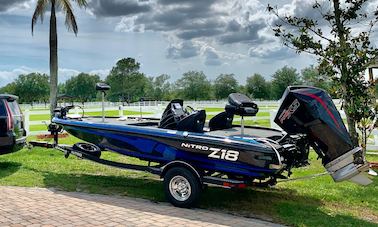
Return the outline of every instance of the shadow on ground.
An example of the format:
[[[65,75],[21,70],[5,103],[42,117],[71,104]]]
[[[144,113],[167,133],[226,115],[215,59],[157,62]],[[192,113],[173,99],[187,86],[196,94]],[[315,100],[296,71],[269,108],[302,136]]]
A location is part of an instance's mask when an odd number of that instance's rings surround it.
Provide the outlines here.
[[[263,189],[257,188],[238,190],[228,190],[220,188],[209,187],[204,192],[200,201],[199,208],[209,209],[246,217],[250,217],[297,226],[377,226],[372,223],[347,215],[332,215],[322,208],[323,204],[321,200],[315,198],[298,195],[295,190],[278,188],[271,188]],[[71,191],[111,195],[129,196],[148,199],[154,202],[165,202],[162,181],[148,177],[142,178],[136,178],[120,176],[107,176],[83,174],[65,174],[42,171],[46,187],[62,190],[56,193],[66,194],[62,191]],[[92,200],[96,202],[106,203],[106,201],[96,201],[95,197],[84,197],[81,199]],[[155,210],[149,210],[147,206],[142,212],[146,211],[151,212],[158,212]],[[124,206],[127,208],[123,203],[110,205]],[[70,194],[69,192],[68,196],[75,196],[81,194]],[[183,214],[183,218],[188,218]]]
[[[0,161],[0,179],[11,175],[13,174],[19,170],[21,166],[22,165],[16,162],[2,161]]]

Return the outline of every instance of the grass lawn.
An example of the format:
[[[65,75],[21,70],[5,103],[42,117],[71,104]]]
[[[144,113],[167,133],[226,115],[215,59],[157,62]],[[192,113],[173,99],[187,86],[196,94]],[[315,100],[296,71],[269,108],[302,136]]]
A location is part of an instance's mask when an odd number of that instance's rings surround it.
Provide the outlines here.
[[[272,188],[252,188],[240,190],[232,190],[210,187],[205,191],[201,199],[200,207],[208,209],[221,211],[246,216],[258,217],[294,226],[378,226],[378,178],[374,178],[374,183],[366,187],[359,186],[348,182],[334,183],[330,176],[324,176],[314,179],[280,183]],[[58,151],[41,148],[35,148],[29,151],[25,149],[16,153],[0,156],[0,185],[7,185],[33,187],[50,187],[68,191],[78,191],[105,194],[113,194],[144,198],[156,201],[165,201],[163,193],[163,187],[158,177],[149,173],[116,169],[73,157],[66,159]],[[294,170],[293,178],[325,171],[313,152],[311,158],[312,162],[310,166]],[[103,157],[111,160],[124,161],[142,164],[144,162],[109,152],[104,152]],[[78,141],[72,137],[68,137],[60,142],[71,144]],[[378,161],[378,156],[368,156],[369,160]]]
[[[226,109],[223,108],[213,107],[208,107],[202,108],[204,107],[200,107],[197,109],[203,109],[207,112],[222,112]]]
[[[257,121],[251,120],[245,120],[245,124],[248,125],[253,125],[257,126],[270,127],[270,120],[268,119],[264,119],[260,120],[255,120]],[[234,120],[233,124],[240,124],[240,121]]]
[[[255,116],[260,117],[269,117],[270,115],[270,113],[268,112],[260,112]],[[207,120],[209,120],[217,114],[207,114],[206,116]],[[245,117],[244,119],[247,121],[248,120],[252,119],[252,117]],[[234,118],[240,118],[240,116],[235,115]]]
[[[43,124],[41,125],[30,125],[29,128],[30,131],[47,131],[47,126]]]

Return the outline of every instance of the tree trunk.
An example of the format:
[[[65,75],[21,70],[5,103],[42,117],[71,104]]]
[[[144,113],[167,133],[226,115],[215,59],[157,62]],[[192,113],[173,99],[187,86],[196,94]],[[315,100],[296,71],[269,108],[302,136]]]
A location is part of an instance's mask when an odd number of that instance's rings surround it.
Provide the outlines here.
[[[50,109],[51,117],[53,116],[53,112],[57,105],[57,100],[58,78],[58,48],[57,27],[56,19],[55,4],[56,6],[55,0],[51,0],[51,7],[50,28],[50,38],[49,42],[50,46]]]
[[[347,67],[347,63],[343,61],[339,67],[340,68],[341,80],[342,98],[345,105],[344,104],[346,112],[345,110],[350,137],[351,135],[352,142],[354,146],[358,146],[359,145],[358,140],[358,134],[356,130],[356,121],[348,113],[350,105],[350,101],[347,97],[348,97],[347,81],[345,79],[348,75],[349,73]],[[335,17],[335,22],[337,30],[337,35],[340,41],[341,57],[345,57],[343,56],[347,54],[343,51],[347,48],[346,47],[345,26],[344,25],[341,17],[340,0],[333,0],[333,4]]]
[[[349,133],[351,137],[352,142],[354,146],[359,146],[358,138],[358,134],[356,130],[356,121],[347,114],[347,111],[345,111],[347,120],[348,127]]]

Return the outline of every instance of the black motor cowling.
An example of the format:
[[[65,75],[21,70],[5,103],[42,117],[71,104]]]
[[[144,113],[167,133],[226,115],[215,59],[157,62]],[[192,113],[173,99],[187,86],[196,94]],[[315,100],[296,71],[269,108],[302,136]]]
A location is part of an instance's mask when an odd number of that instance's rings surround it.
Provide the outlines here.
[[[356,180],[359,174],[365,171],[368,164],[362,154],[361,148],[353,146],[350,136],[345,126],[339,113],[330,96],[324,90],[314,87],[295,86],[287,88],[281,100],[281,105],[276,116],[274,121],[289,134],[306,134],[310,144],[322,158],[323,164],[331,174],[335,181],[340,181],[350,179],[361,184],[361,177]],[[363,184],[365,184],[369,181],[364,181]]]
[[[275,121],[280,127],[290,134],[296,134],[300,133],[307,134],[314,144],[318,148],[324,153],[323,162],[326,164],[331,161],[352,149],[353,147],[350,136],[335,105],[329,95],[322,89],[311,87],[288,87],[281,100],[281,105],[276,116]]]

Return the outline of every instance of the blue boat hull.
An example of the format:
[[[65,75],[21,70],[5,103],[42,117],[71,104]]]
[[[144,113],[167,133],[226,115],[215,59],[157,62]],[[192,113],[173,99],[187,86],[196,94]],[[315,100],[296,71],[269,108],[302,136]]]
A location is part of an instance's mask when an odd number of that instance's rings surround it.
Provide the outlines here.
[[[87,142],[92,143],[104,149],[116,152],[120,154],[138,158],[144,160],[165,164],[175,160],[181,160],[191,164],[195,167],[202,170],[226,173],[236,175],[245,176],[258,179],[265,179],[277,173],[280,170],[269,166],[280,166],[280,158],[276,150],[265,143],[250,139],[246,140],[238,138],[207,135],[206,133],[195,133],[147,127],[124,125],[115,125],[54,118],[53,122],[63,126],[66,131],[72,135]]]

